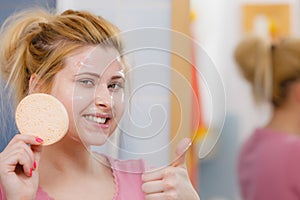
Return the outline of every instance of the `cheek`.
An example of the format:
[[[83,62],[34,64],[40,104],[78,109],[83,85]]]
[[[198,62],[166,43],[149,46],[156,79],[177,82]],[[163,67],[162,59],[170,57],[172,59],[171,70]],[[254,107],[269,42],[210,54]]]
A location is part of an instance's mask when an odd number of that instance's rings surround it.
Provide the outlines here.
[[[123,114],[125,109],[125,105],[123,101],[117,101],[119,102],[115,102],[115,107],[114,105],[115,109],[115,113],[118,120],[122,117]]]
[[[94,89],[90,88],[89,89],[80,87],[81,86],[76,86],[72,95],[73,102],[74,112],[77,113],[84,111],[84,109],[86,109],[91,105],[92,105],[94,101],[95,91]]]
[[[63,84],[55,84],[53,85],[51,94],[59,100],[64,106],[67,111],[69,117],[70,123],[72,123],[73,115],[73,92],[72,85],[68,85],[65,83]]]
[[[120,109],[120,113],[119,111],[120,114],[118,115],[122,116],[124,112],[124,109],[125,107],[123,102],[122,104],[119,109]]]
[[[122,92],[112,95],[112,97],[114,108],[115,111],[114,111],[117,116],[122,116],[124,111],[125,107],[124,95],[123,92]]]
[[[72,97],[72,93],[70,93],[66,92],[64,96],[60,96],[62,97],[59,99],[63,104],[65,108],[67,111],[69,117],[70,123],[74,120],[72,120],[73,118],[73,112],[74,112],[73,108]]]

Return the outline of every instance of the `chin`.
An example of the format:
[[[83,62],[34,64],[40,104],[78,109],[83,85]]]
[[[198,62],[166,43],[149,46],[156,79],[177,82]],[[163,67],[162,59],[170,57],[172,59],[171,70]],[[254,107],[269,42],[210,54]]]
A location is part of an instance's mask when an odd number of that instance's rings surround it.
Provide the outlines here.
[[[86,146],[88,147],[93,146],[100,146],[104,145],[107,141],[108,140],[108,136],[103,135],[99,135],[99,136],[96,137],[96,136],[87,137],[81,138],[82,143]]]

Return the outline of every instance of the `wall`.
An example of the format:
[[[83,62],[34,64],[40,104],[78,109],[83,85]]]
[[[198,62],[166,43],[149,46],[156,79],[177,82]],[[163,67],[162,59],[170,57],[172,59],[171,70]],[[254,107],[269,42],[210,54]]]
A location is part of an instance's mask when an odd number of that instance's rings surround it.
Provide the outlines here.
[[[233,53],[234,49],[242,35],[241,17],[240,6],[246,3],[290,3],[292,10],[292,34],[299,34],[300,22],[300,2],[297,0],[230,0],[224,1],[220,0],[212,1],[207,0],[201,1],[193,0],[192,4],[197,13],[196,30],[198,39],[203,47],[211,57],[221,75],[224,85],[226,96],[226,118],[224,127],[219,140],[213,152],[207,157],[201,160],[201,165],[199,166],[200,174],[200,189],[201,197],[205,200],[215,199],[229,200],[240,199],[236,178],[236,160],[240,145],[249,137],[251,133],[256,127],[264,125],[267,121],[270,115],[271,111],[268,105],[264,105],[258,106],[254,104],[249,84],[243,79],[238,70],[233,59]],[[211,115],[210,110],[204,108],[207,116]]]

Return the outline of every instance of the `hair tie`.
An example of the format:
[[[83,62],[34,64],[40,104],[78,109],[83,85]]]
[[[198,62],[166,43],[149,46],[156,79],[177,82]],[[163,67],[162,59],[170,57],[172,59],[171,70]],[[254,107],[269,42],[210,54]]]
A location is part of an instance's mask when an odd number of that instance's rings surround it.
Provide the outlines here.
[[[271,52],[273,53],[275,51],[276,45],[277,44],[272,43],[271,46]]]

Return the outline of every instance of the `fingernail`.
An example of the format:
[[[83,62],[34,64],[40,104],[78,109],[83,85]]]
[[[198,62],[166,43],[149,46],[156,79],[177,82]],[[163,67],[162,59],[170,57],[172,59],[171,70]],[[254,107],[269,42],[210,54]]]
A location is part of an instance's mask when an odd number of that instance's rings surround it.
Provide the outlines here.
[[[38,137],[36,137],[36,141],[39,143],[42,143],[43,141],[44,140]]]
[[[30,168],[30,176],[32,176],[32,168]]]
[[[37,165],[35,161],[34,160],[33,167],[35,170],[37,166]]]

